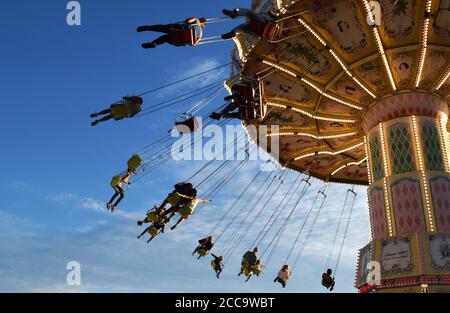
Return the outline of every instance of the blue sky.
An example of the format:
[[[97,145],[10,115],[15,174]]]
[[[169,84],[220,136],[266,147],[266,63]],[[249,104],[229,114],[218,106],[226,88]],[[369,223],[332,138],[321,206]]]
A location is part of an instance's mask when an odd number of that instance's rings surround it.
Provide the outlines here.
[[[149,51],[140,48],[140,43],[155,38],[153,33],[136,34],[135,29],[140,24],[166,23],[190,16],[220,17],[225,2],[229,7],[248,6],[250,1],[147,1],[143,0],[127,1],[106,0],[82,1],[82,26],[69,28],[66,23],[66,1],[18,1],[3,1],[0,7],[0,37],[2,44],[0,63],[0,86],[3,112],[0,116],[3,151],[0,157],[3,165],[0,180],[3,192],[0,201],[0,291],[129,292],[277,292],[282,290],[272,282],[321,183],[315,182],[288,227],[286,233],[264,275],[247,283],[237,277],[240,255],[247,249],[282,194],[277,195],[230,259],[219,282],[209,266],[209,258],[198,261],[190,255],[198,239],[207,234],[226,208],[258,170],[259,162],[249,162],[211,204],[201,208],[192,218],[178,229],[157,239],[149,245],[134,238],[141,230],[135,223],[153,203],[157,203],[168,193],[175,182],[185,179],[202,166],[202,162],[169,161],[134,185],[116,214],[112,215],[103,208],[112,193],[109,183],[112,176],[124,169],[125,162],[131,154],[166,134],[177,115],[193,105],[196,101],[188,101],[152,115],[91,127],[89,117],[91,112],[104,108],[124,95],[143,92],[172,81],[229,62],[232,42],[181,48],[165,45]],[[320,280],[347,186],[331,185],[329,197],[287,290],[293,292],[323,292]],[[357,187],[358,197],[337,277],[336,292],[354,292],[353,283],[357,249],[363,246],[367,227],[367,209],[365,188]],[[188,90],[226,77],[228,69],[224,69],[145,98],[145,104],[153,104]],[[82,267],[82,285],[74,288],[65,284],[67,261],[78,260]],[[233,27],[233,22],[211,25],[209,35],[218,35]],[[208,109],[221,105],[220,96]],[[290,173],[286,187],[296,174]]]

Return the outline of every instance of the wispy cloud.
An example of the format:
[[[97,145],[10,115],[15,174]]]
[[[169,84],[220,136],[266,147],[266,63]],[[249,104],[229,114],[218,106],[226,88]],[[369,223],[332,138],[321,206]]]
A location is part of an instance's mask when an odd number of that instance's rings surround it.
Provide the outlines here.
[[[59,205],[93,213],[93,219],[71,229],[53,231],[42,239],[35,235],[45,236],[38,232],[39,228],[30,221],[21,219],[6,211],[0,212],[1,245],[0,274],[4,278],[0,284],[0,290],[45,292],[49,291],[102,292],[106,291],[119,292],[171,291],[175,292],[234,291],[251,292],[279,291],[272,279],[284,261],[293,242],[321,184],[316,182],[300,204],[263,275],[245,284],[236,278],[241,256],[254,240],[297,174],[292,172],[277,194],[271,195],[272,186],[266,195],[260,195],[260,204],[255,206],[258,199],[255,183],[246,196],[254,199],[243,198],[232,212],[216,229],[215,235],[222,231],[235,213],[239,214],[237,220],[225,233],[214,249],[217,254],[223,253],[223,243],[230,239],[231,234],[249,209],[251,213],[244,226],[250,230],[227,262],[223,277],[218,283],[209,266],[209,257],[198,261],[190,255],[198,239],[209,234],[216,223],[242,190],[251,180],[259,168],[259,162],[249,162],[210,204],[200,206],[192,217],[174,231],[168,230],[149,244],[135,238],[143,230],[134,223],[144,215],[145,209],[133,211],[120,210],[112,214],[106,210],[103,202],[91,197],[81,196],[71,192],[51,195],[47,199]],[[320,285],[320,279],[336,228],[347,186],[331,185],[327,200],[310,239],[306,243],[304,236],[309,228],[308,223],[293,255],[297,254],[302,244],[307,243],[304,252],[288,286],[288,291],[317,292],[324,291]],[[367,220],[367,207],[364,188],[357,188],[358,196],[343,251],[337,278],[336,292],[354,292],[353,281],[357,251],[361,248]],[[65,286],[66,262],[77,259],[82,265],[83,288]],[[160,185],[159,191],[145,200],[147,204],[159,202],[172,189],[172,184]],[[167,174],[176,172],[180,180],[192,173],[193,169],[175,161]],[[293,202],[286,207],[281,217],[260,247],[263,251],[292,206]],[[273,199],[252,225],[247,224],[270,195]],[[344,219],[333,259],[335,263],[343,235]],[[171,264],[170,271],[161,271],[161,264]],[[193,180],[197,183],[205,178],[206,172]],[[204,196],[210,186],[206,185],[200,192],[200,196]],[[36,272],[32,262],[39,264],[40,271]],[[178,262],[172,262],[175,255]],[[23,232],[21,237],[14,235]],[[139,188],[135,192],[141,192]]]
[[[27,218],[23,218],[4,210],[0,210],[0,237],[7,238],[11,236],[21,237],[26,236],[38,236],[41,230],[45,229],[45,225],[35,223],[31,220]]]
[[[218,60],[213,58],[196,58],[189,60],[184,60],[172,67],[168,68],[167,75],[171,78],[171,82],[183,79],[221,66]],[[170,95],[172,96],[177,93],[181,93],[193,88],[201,88],[220,80],[222,78],[227,79],[229,70],[226,66],[222,68],[212,71],[167,88],[159,92],[159,96],[164,97]]]
[[[111,215],[111,212],[106,209],[106,202],[102,201],[89,197],[84,197],[76,194],[70,193],[62,193],[58,194],[54,194],[47,197],[47,199],[60,205],[65,206],[70,206],[74,208],[80,208],[92,211],[97,213]],[[136,220],[143,217],[144,210],[140,211],[126,211],[118,210],[113,213],[114,216],[117,216],[125,219]]]
[[[32,184],[28,182],[22,181],[16,181],[12,183],[12,184],[15,189],[22,192],[33,193],[31,192],[36,192],[39,190],[38,186]]]

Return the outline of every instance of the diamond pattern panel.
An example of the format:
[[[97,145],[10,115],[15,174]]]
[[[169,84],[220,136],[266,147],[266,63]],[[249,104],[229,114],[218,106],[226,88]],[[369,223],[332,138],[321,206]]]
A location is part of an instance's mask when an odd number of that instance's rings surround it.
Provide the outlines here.
[[[414,171],[415,169],[414,159],[411,141],[409,132],[407,127],[402,125],[403,126],[396,125],[389,130],[388,140],[389,140],[390,157],[392,165],[392,170],[394,175]]]
[[[439,134],[435,124],[431,123],[424,123],[421,129],[422,133],[424,156],[426,167],[427,170],[440,171],[445,171],[444,164],[442,155],[442,151]]]
[[[442,112],[446,114],[448,113],[448,106],[446,102],[437,97],[422,93],[408,93],[390,97],[381,101],[375,106],[370,109],[365,116],[363,123],[363,129],[367,132],[373,127],[382,122],[406,116],[416,115],[417,116],[423,116],[438,117]]]
[[[437,226],[437,230],[440,232],[450,232],[450,179],[444,176],[445,177],[437,177],[430,180],[432,198],[433,200],[433,205],[435,213],[435,217]]]
[[[372,223],[373,235],[375,239],[379,239],[384,238],[388,236],[385,208],[384,195],[383,188],[375,187],[369,191],[371,213]]]
[[[378,137],[375,136],[370,139],[370,149],[372,161],[372,166],[373,176],[375,181],[383,177],[383,171],[382,160],[380,143]]]
[[[418,180],[406,179],[402,179],[392,184],[391,188],[397,234],[399,235],[419,231],[424,231],[426,230],[423,212],[422,198],[420,188],[420,184]]]

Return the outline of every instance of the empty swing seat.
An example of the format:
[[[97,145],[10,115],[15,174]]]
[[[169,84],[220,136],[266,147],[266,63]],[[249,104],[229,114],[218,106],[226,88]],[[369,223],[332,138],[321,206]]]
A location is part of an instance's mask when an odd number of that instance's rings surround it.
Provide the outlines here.
[[[274,40],[279,30],[278,26],[276,24],[264,22],[256,19],[251,19],[248,25],[248,28],[254,33],[263,38],[265,38],[269,40]]]
[[[142,165],[142,159],[141,157],[137,155],[133,155],[128,161],[127,163],[128,167],[129,170],[134,171],[140,166]]]
[[[178,117],[175,123],[175,125],[178,131],[183,134],[184,133],[191,133],[196,131],[199,127],[199,123],[196,117],[186,113],[184,113]]]

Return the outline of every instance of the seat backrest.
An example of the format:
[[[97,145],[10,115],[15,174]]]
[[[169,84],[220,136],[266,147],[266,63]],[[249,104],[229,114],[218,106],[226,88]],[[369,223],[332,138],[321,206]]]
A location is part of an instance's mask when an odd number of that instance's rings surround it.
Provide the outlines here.
[[[169,42],[175,45],[193,45],[197,43],[197,35],[195,29],[196,28],[190,27],[192,28],[181,30],[175,30],[171,31],[168,35],[169,39]]]

